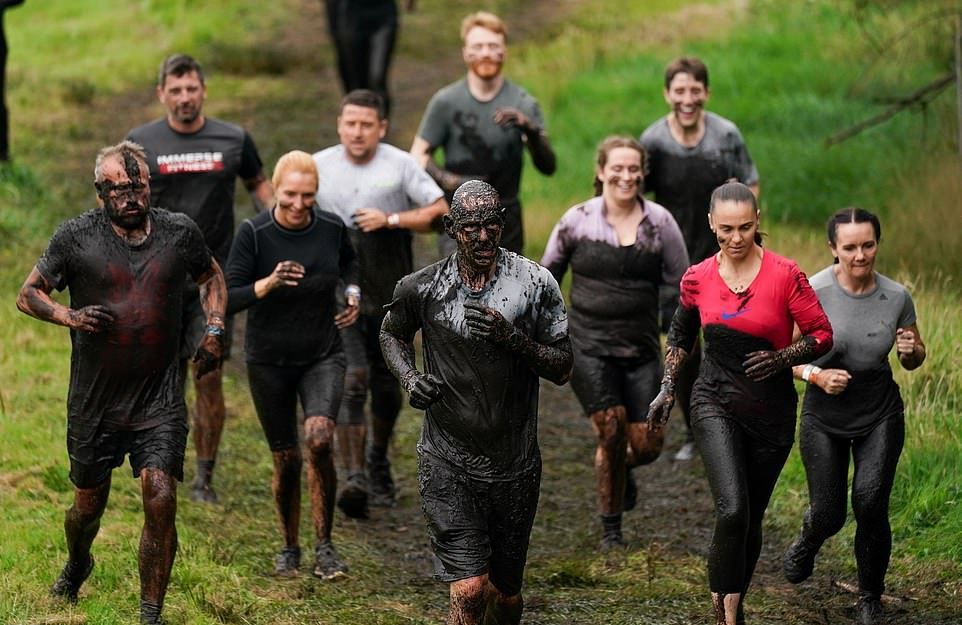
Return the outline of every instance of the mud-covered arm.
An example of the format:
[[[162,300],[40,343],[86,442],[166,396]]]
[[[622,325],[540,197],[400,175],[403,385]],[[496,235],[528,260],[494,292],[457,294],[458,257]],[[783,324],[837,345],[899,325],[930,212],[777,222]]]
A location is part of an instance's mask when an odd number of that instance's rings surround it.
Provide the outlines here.
[[[192,360],[196,365],[196,378],[201,378],[206,374],[219,368],[223,359],[223,355],[225,339],[225,314],[227,303],[227,289],[224,275],[217,261],[211,258],[209,270],[194,278],[199,287],[201,305],[207,320],[204,334]]]
[[[676,381],[683,365],[691,353],[698,338],[701,325],[700,315],[683,278],[680,303],[672,319],[668,335],[664,371],[660,391],[650,405],[647,421],[650,430],[658,430],[668,421],[675,399]]]
[[[420,372],[416,367],[413,339],[420,326],[413,286],[404,279],[397,284],[392,302],[387,305],[388,311],[382,323],[379,340],[385,362],[400,384],[409,394],[409,403],[413,407],[422,411],[439,399],[442,393],[442,382],[433,375]]]
[[[535,166],[542,174],[550,176],[556,171],[556,157],[547,134],[544,129],[538,128],[532,128],[527,130],[523,130],[527,146],[532,157],[532,161]]]
[[[106,306],[93,305],[75,309],[60,304],[49,297],[54,288],[35,266],[26,279],[20,290],[16,301],[18,309],[26,314],[41,320],[81,331],[95,333],[105,330],[114,320],[114,316]]]
[[[522,133],[523,139],[529,150],[534,165],[541,173],[550,176],[556,171],[556,158],[544,127],[544,122],[539,108],[535,102],[520,105],[527,110],[527,114],[519,108],[511,107],[499,107],[495,113],[493,120],[496,124],[508,127],[513,126],[518,128]]]

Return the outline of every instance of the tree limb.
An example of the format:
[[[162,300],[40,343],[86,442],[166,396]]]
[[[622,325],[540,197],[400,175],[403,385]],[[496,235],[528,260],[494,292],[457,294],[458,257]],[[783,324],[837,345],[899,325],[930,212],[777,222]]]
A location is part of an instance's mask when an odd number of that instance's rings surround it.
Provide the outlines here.
[[[873,126],[883,123],[899,112],[914,105],[923,103],[930,99],[955,82],[954,74],[947,74],[920,88],[908,96],[896,100],[894,104],[884,111],[830,136],[825,141],[825,146],[829,147],[842,142]]]

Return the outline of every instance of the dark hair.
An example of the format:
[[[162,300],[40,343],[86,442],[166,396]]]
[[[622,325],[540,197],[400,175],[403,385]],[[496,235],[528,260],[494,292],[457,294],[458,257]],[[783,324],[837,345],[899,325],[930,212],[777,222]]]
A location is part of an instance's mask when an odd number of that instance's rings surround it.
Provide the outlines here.
[[[841,224],[856,223],[871,223],[873,229],[876,242],[880,242],[881,238],[881,226],[878,217],[874,214],[864,209],[857,207],[847,207],[839,210],[830,217],[827,223],[827,235],[830,245],[834,248],[837,242],[837,226]],[[835,261],[837,264],[838,260],[836,257]]]
[[[173,54],[164,59],[161,64],[159,72],[158,85],[163,88],[167,76],[181,77],[195,71],[202,85],[205,83],[203,71],[199,63],[191,56],[184,54]]]
[[[672,81],[676,74],[683,73],[690,74],[694,80],[702,83],[706,89],[709,87],[709,76],[707,67],[701,60],[696,57],[681,57],[669,63],[666,68],[665,73],[665,89],[669,88]]]
[[[340,113],[343,113],[344,108],[348,105],[353,105],[376,110],[379,122],[385,120],[385,111],[383,98],[377,93],[371,90],[365,89],[355,89],[346,94],[341,100],[340,109]]]
[[[716,203],[723,201],[731,201],[739,203],[746,203],[750,204],[757,215],[759,209],[757,199],[751,188],[740,182],[732,181],[723,184],[716,188],[712,193],[710,201],[709,212],[713,212]],[[761,246],[763,233],[756,229],[754,241],[757,245]]]
[[[647,156],[644,148],[640,142],[632,137],[621,135],[611,135],[602,140],[597,149],[596,159],[596,163],[599,168],[603,168],[607,162],[609,153],[613,150],[619,148],[629,148],[638,151],[641,158],[642,176],[646,170]],[[603,183],[596,174],[593,180],[595,196],[602,195]],[[639,196],[643,191],[643,185],[639,187]]]

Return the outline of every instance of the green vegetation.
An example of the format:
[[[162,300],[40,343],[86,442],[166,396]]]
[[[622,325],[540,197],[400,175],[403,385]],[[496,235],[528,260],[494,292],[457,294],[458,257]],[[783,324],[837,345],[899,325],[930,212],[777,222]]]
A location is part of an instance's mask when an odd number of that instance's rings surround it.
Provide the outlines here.
[[[662,67],[671,57],[688,52],[704,56],[712,70],[712,109],[738,122],[761,172],[766,225],[772,248],[798,259],[809,273],[830,262],[819,224],[837,206],[860,204],[883,212],[882,270],[912,286],[930,359],[918,372],[896,374],[906,400],[908,434],[891,506],[896,545],[890,582],[894,592],[923,599],[896,610],[900,623],[959,622],[962,446],[958,420],[962,387],[959,240],[961,181],[947,146],[950,101],[939,99],[927,118],[909,113],[826,151],[822,138],[875,112],[872,97],[939,69],[929,55],[908,53],[874,75],[875,86],[848,91],[869,51],[859,31],[832,0],[684,3],[673,1],[528,2],[501,0],[482,4],[505,14],[513,30],[508,72],[541,100],[561,165],[554,178],[542,178],[529,166],[524,183],[530,254],[538,258],[551,227],[565,209],[589,196],[594,148],[603,136],[617,132],[634,135],[667,111],[661,96]],[[119,139],[127,128],[161,113],[151,91],[158,60],[173,50],[191,51],[207,65],[211,94],[207,110],[251,127],[267,164],[294,145],[310,149],[329,143],[337,96],[319,1],[103,1],[28,3],[6,16],[11,53],[7,74],[15,163],[0,172],[0,437],[0,533],[0,623],[79,622],[115,624],[132,622],[139,590],[134,565],[141,520],[139,487],[119,468],[96,549],[98,564],[77,608],[66,608],[45,596],[65,557],[61,522],[72,495],[63,440],[69,341],[66,330],[29,320],[12,307],[14,294],[56,223],[91,204],[90,172],[96,147]],[[179,508],[180,545],[166,611],[170,623],[423,623],[439,621],[446,605],[445,589],[431,580],[413,476],[417,415],[405,411],[395,447],[402,486],[401,506],[364,525],[337,517],[334,538],[352,569],[349,581],[322,585],[308,575],[287,583],[269,577],[270,557],[278,543],[269,488],[270,462],[240,374],[228,377],[228,421],[218,479],[226,503],[212,510],[185,502]],[[568,391],[545,390],[542,436],[547,468],[527,579],[528,623],[689,623],[704,620],[706,590],[702,553],[710,504],[699,474],[661,461],[656,466],[669,477],[654,484],[688,488],[681,504],[675,491],[655,492],[627,526],[635,547],[624,556],[597,555],[588,427],[574,418]],[[748,614],[786,623],[815,622],[819,603],[842,615],[851,597],[811,584],[794,592],[777,578],[771,564],[799,523],[807,499],[801,464],[794,452],[769,510],[769,543]],[[456,23],[476,3],[421,0],[418,13],[407,16],[393,75],[402,97],[421,107],[435,87],[459,74]],[[852,524],[825,548],[818,571],[853,579]],[[396,143],[406,147],[419,110],[400,111]],[[897,13],[882,25],[895,33],[900,23]],[[521,10],[529,23],[514,25]]]

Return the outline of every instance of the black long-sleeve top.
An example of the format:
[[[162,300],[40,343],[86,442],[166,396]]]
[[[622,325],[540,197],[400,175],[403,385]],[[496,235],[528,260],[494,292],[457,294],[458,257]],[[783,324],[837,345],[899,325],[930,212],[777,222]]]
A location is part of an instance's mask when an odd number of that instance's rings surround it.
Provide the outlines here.
[[[343,222],[335,215],[315,210],[310,225],[300,230],[285,229],[273,219],[273,211],[267,211],[245,221],[236,234],[227,265],[228,314],[249,308],[246,331],[246,362],[289,366],[309,364],[342,348],[334,322],[338,283],[357,284],[355,253]],[[276,288],[259,301],[255,296],[254,283],[272,273],[279,262],[289,260],[299,262],[305,267],[305,274],[297,286]]]

